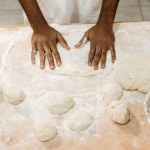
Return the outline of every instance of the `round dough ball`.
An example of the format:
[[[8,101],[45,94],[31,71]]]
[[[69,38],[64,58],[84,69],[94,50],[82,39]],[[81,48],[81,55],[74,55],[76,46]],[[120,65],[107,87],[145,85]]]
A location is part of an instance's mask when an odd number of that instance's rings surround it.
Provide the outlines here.
[[[119,83],[124,90],[137,90],[144,93],[148,93],[149,90],[150,92],[150,67],[147,67],[148,64],[150,64],[150,56],[149,54],[133,53],[135,54],[126,55],[120,60],[115,64],[114,69],[113,78],[115,82]]]
[[[44,142],[46,142],[52,140],[56,137],[57,133],[57,130],[55,126],[47,123],[43,124],[45,123],[36,125],[35,133],[37,137],[39,140],[39,141]]]
[[[108,107],[109,116],[112,121],[119,124],[124,125],[122,124],[127,124],[129,122],[130,118],[130,112],[128,108],[125,104],[121,104],[117,101],[115,101],[111,103]]]
[[[123,91],[120,85],[116,83],[112,83],[114,82],[107,84],[106,84],[103,89],[103,93],[104,95],[103,99],[106,105],[109,105],[112,101],[116,100],[120,100],[121,99],[123,95]]]
[[[67,113],[74,105],[74,101],[72,97],[70,95],[62,93],[56,93],[54,94],[55,93],[51,94],[47,96],[46,97],[47,101],[48,99],[48,108],[47,106],[48,111],[52,114],[61,115]]]
[[[92,122],[92,117],[88,114],[85,112],[82,111],[78,112],[71,117],[68,122],[68,124],[69,128],[76,132],[80,132],[85,130],[91,126]]]
[[[15,105],[19,104],[25,99],[25,95],[23,91],[22,90],[15,86],[8,86],[6,87],[5,87],[3,91],[4,97],[4,101],[8,102]]]

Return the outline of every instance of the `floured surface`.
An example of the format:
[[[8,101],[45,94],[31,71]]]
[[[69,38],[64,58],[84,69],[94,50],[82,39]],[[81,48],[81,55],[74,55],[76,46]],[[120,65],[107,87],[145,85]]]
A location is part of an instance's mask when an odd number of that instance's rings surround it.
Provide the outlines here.
[[[73,50],[71,51],[61,50],[63,64],[62,68],[58,68],[55,72],[50,73],[48,69],[42,71],[36,66],[32,66],[30,63],[30,50],[31,52],[30,42],[31,30],[28,28],[20,28],[0,29],[1,34],[0,49],[0,58],[2,58],[2,53],[4,58],[0,63],[3,68],[5,76],[2,77],[5,81],[10,82],[21,88],[26,93],[26,98],[22,103],[17,106],[13,106],[3,102],[3,98],[1,96],[1,104],[0,109],[1,115],[0,119],[3,136],[0,143],[1,149],[13,149],[17,150],[24,149],[32,150],[63,149],[70,149],[70,145],[72,145],[72,150],[79,149],[85,150],[92,149],[96,150],[100,148],[105,149],[114,149],[118,149],[122,150],[127,149],[142,149],[146,150],[150,145],[149,142],[150,128],[147,123],[142,110],[142,103],[146,95],[135,92],[124,92],[123,99],[127,105],[131,106],[131,122],[125,126],[114,125],[109,119],[105,111],[105,106],[103,103],[103,99],[102,88],[105,83],[109,81],[111,72],[113,70],[113,66],[108,59],[107,69],[95,71],[86,65],[89,50],[87,44],[86,49],[74,49],[73,45],[77,43],[84,33],[90,26],[86,25],[81,26],[75,25],[77,26],[65,26],[60,28],[60,26],[55,26],[64,36],[66,39],[71,40],[68,36],[68,28],[71,35],[75,35],[74,41],[70,41],[68,42]],[[115,28],[116,36],[116,44],[117,58],[120,59],[126,53],[133,53],[145,51],[145,52],[150,53],[149,49],[150,45],[149,38],[150,40],[150,25],[147,23],[141,23],[137,24],[132,23],[130,24],[116,24]],[[42,101],[40,99],[52,91],[56,92],[58,91],[65,92],[71,95],[75,101],[75,106],[66,114],[60,117],[50,114],[45,108],[46,101]],[[53,141],[46,143],[40,143],[36,138],[34,134],[34,126],[37,121],[45,119],[54,122],[58,130],[58,135]],[[70,130],[67,123],[69,116],[83,109],[92,115],[93,120],[92,124],[86,132],[79,133],[75,133]],[[73,67],[69,67],[70,63]]]

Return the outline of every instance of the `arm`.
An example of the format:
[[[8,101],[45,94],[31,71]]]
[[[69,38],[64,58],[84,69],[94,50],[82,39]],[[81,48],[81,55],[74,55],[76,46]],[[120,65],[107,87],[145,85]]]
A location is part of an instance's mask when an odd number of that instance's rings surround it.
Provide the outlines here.
[[[69,47],[64,39],[60,33],[51,27],[49,26],[40,9],[36,0],[19,0],[19,1],[27,16],[31,26],[33,30],[32,38],[31,41],[32,45],[31,60],[34,65],[35,63],[35,56],[37,52],[38,51],[39,51],[40,59],[40,65],[41,69],[44,69],[45,67],[45,58],[47,58],[50,66],[50,69],[55,69],[54,59],[55,58],[58,66],[62,65],[61,64],[61,59],[59,53],[57,49],[57,42],[59,42],[64,48],[69,49]],[[54,58],[52,57],[54,56]]]
[[[116,11],[118,6],[119,0],[103,0],[101,11],[97,22],[96,25],[86,32],[81,40],[76,46],[78,48],[82,46],[85,41],[90,41],[90,50],[88,60],[89,67],[93,65],[96,70],[98,69],[98,65],[101,60],[101,68],[105,68],[107,55],[107,51],[110,50],[111,50],[112,60],[113,64],[116,58],[116,57],[114,45],[115,39],[113,31],[113,25],[116,13]]]

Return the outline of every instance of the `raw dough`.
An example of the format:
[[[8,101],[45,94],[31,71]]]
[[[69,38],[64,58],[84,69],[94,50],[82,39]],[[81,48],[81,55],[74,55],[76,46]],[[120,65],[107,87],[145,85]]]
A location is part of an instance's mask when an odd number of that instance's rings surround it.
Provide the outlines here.
[[[128,90],[137,90],[144,93],[148,93],[149,90],[150,92],[150,67],[148,66],[150,63],[150,55],[148,54],[135,53],[133,54],[127,55],[123,57],[120,61],[115,64],[113,77],[115,82],[119,83],[122,87],[123,89]]]
[[[81,111],[76,113],[69,119],[68,124],[69,128],[76,132],[80,132],[85,130],[91,126],[92,122],[92,118],[88,113]]]
[[[116,100],[120,100],[121,99],[123,95],[123,91],[120,85],[116,83],[112,83],[114,82],[107,84],[103,87],[103,92],[104,96],[103,99],[106,105],[109,105],[112,101]]]
[[[77,49],[74,47],[75,43],[75,41],[79,41],[82,35],[84,34],[81,32],[72,32],[72,30],[68,30],[67,33],[62,34],[67,41],[68,42],[71,49],[70,51],[65,51],[63,47],[62,46],[58,44],[58,48],[63,64],[62,63],[61,67],[56,67],[54,71],[50,70],[49,65],[49,64],[46,59],[46,63],[45,68],[43,71],[52,74],[64,75],[75,76],[81,76],[83,77],[94,76],[98,74],[102,74],[106,75],[110,73],[113,65],[110,60],[111,59],[107,59],[107,69],[101,69],[95,70],[91,67],[88,66],[87,63],[88,54],[87,49],[90,49],[90,47],[89,43],[86,44],[79,49]],[[37,65],[34,65],[39,67],[40,61],[39,55],[37,55],[36,58]],[[108,58],[110,57],[110,53],[109,51],[107,56]]]
[[[50,94],[46,96],[46,98],[48,102],[48,108],[47,106],[48,111],[52,114],[61,115],[68,112],[74,105],[74,101],[72,97],[70,95],[63,93],[52,93],[54,94]]]
[[[3,90],[4,100],[5,101],[10,103],[16,105],[20,103],[25,99],[25,95],[23,91],[14,85],[9,85],[5,86]]]
[[[46,142],[55,138],[57,134],[57,130],[55,126],[50,124],[51,123],[40,123],[36,125],[35,133],[38,139],[42,142]]]
[[[127,104],[122,104],[118,101],[116,101],[112,102],[108,107],[108,110],[109,116],[112,121],[116,123],[120,124],[124,125],[122,124],[127,124],[129,122],[130,118],[130,112],[127,106],[125,105]]]
[[[150,124],[150,92],[146,95],[146,99],[145,99],[143,104],[144,110],[148,123]]]

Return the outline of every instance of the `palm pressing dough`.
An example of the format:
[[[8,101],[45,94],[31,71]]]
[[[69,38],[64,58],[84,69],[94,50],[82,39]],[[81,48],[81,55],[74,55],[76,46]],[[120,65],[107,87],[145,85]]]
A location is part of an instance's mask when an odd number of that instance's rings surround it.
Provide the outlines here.
[[[55,126],[50,124],[51,123],[41,123],[36,125],[35,133],[39,141],[44,142],[46,142],[52,140],[56,137],[57,133],[57,130]]]
[[[119,61],[115,64],[113,76],[114,81],[120,84],[124,90],[137,90],[144,93],[148,93],[149,90],[150,92],[150,66],[149,68],[150,60],[150,56],[149,54],[133,53],[135,54],[126,55]]]
[[[5,101],[10,103],[16,105],[20,103],[25,99],[25,95],[23,91],[17,87],[13,85],[8,85],[6,86],[5,86],[3,90],[4,100]]]
[[[123,91],[120,85],[116,83],[112,83],[114,82],[104,85],[103,89],[103,93],[104,95],[103,99],[106,105],[109,105],[112,101],[119,100],[121,99],[123,95]]]
[[[46,98],[48,102],[48,104],[47,108],[49,112],[49,113],[53,114],[60,115],[67,113],[74,105],[74,101],[72,97],[70,95],[63,93],[54,93],[47,95]]]
[[[125,105],[127,104],[122,104],[118,102],[120,101],[116,101],[112,102],[108,107],[108,110],[109,116],[112,121],[116,123],[120,124],[124,125],[122,124],[127,124],[129,122],[130,118],[130,112],[127,106]]]
[[[91,126],[92,122],[92,117],[88,114],[85,112],[82,111],[75,113],[73,116],[72,115],[68,121],[68,125],[70,129],[76,132],[80,132],[85,130]]]

